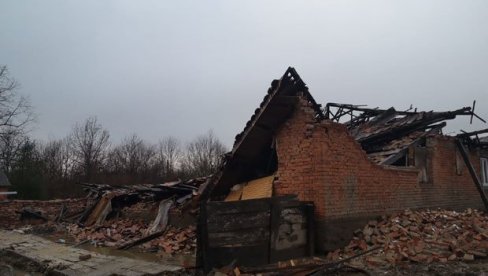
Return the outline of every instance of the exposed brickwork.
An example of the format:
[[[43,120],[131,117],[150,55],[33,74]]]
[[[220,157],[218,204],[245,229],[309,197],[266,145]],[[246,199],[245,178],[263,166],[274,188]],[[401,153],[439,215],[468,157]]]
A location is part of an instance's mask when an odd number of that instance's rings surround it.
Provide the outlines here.
[[[278,160],[278,178],[274,185],[275,195],[297,194],[300,200],[314,201],[316,208],[316,219],[321,221],[372,216],[410,208],[440,207],[458,209],[469,207],[483,208],[482,202],[467,169],[463,168],[459,176],[456,170],[456,147],[451,137],[429,137],[427,144],[427,167],[429,172],[429,182],[419,183],[419,171],[414,168],[385,167],[372,163],[360,146],[348,133],[343,125],[328,121],[314,122],[314,112],[303,99],[295,112],[277,133],[276,141]],[[472,153],[472,161],[479,172],[479,155]]]
[[[423,205],[435,207],[439,207],[455,209],[461,209],[471,207],[484,208],[479,194],[474,185],[472,178],[457,149],[454,138],[443,136],[433,136],[427,140],[429,170],[431,181],[425,185],[429,192],[424,194]],[[479,176],[480,170],[480,157],[478,152],[472,151],[470,155],[471,162]],[[457,165],[460,169],[459,175],[456,170]]]

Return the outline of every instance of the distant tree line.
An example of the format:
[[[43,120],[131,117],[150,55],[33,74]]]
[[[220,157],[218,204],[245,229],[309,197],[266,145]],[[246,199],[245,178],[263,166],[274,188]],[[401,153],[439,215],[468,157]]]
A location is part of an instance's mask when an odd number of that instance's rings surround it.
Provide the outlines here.
[[[9,76],[7,66],[0,66],[0,167],[6,173],[18,194],[18,198],[51,198],[81,195],[81,186],[75,184],[84,182],[123,185],[146,183],[159,183],[208,175],[214,172],[220,164],[222,156],[227,150],[221,141],[210,131],[197,137],[185,144],[176,138],[170,136],[162,138],[156,144],[145,141],[136,134],[129,135],[117,144],[111,143],[109,131],[94,117],[87,118],[85,121],[76,123],[67,137],[46,141],[38,141],[30,137],[28,129],[34,120],[28,100],[16,94],[17,82]]]

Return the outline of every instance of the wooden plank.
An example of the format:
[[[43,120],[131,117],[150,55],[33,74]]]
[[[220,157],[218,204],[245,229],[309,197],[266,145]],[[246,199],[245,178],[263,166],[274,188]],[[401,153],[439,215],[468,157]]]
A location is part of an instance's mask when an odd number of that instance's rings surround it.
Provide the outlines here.
[[[279,233],[279,229],[281,218],[280,219],[281,209],[281,203],[279,199],[275,198],[272,202],[271,209],[270,228],[269,254],[268,258],[268,263],[271,263],[276,261],[276,247]]]
[[[170,209],[173,204],[173,200],[171,197],[170,199],[166,199],[161,201],[159,205],[158,212],[158,213],[155,219],[150,226],[146,229],[146,233],[144,234],[148,235],[152,234],[156,232],[159,232],[166,229],[168,223],[169,215],[168,217],[169,211]]]
[[[209,272],[213,267],[211,266],[212,260],[209,256],[210,248],[209,250],[208,242],[207,211],[206,204],[208,203],[205,201],[201,201],[199,208],[199,215],[197,219],[198,223],[197,224],[197,236],[196,263],[196,267],[203,266],[205,272]]]
[[[248,266],[264,265],[271,261],[277,261],[295,257],[308,256],[313,249],[313,235],[314,229],[310,227],[313,216],[313,205],[309,202],[300,202],[296,200],[296,196],[281,196],[271,198],[246,200],[226,202],[208,202],[200,214],[206,218],[202,230],[201,246],[205,249],[202,253],[206,270],[216,267],[222,267],[236,260],[237,265]],[[281,221],[288,225],[300,225],[299,234],[303,241],[303,231],[306,232],[306,242],[301,242],[281,250],[273,252],[271,248],[272,243],[278,236]],[[300,212],[306,219],[298,218]],[[282,218],[282,211],[289,214]],[[274,231],[275,236],[271,236]]]
[[[254,199],[263,198],[269,198],[272,196],[272,192],[273,182],[275,177],[276,176],[273,175],[269,176],[253,180],[248,182],[248,184],[244,186],[242,194],[242,200]]]
[[[57,222],[61,222],[63,219],[67,211],[67,209],[66,204],[62,204],[62,206],[59,213],[60,214],[56,217],[55,221]]]
[[[241,198],[243,190],[242,187],[246,184],[245,183],[241,184],[238,185],[242,185],[241,188],[242,189],[235,190],[231,190],[227,197],[226,197],[224,201],[228,202],[229,201],[239,201]]]
[[[125,243],[119,246],[117,249],[124,250],[129,249],[133,247],[150,241],[163,235],[167,230],[166,228],[164,229],[159,231],[143,237],[136,240],[133,240]]]
[[[86,221],[85,226],[99,225],[104,222],[109,213],[112,211],[112,203],[111,205],[112,198],[116,195],[113,193],[108,193],[101,197],[93,211],[91,212]]]
[[[470,173],[474,183],[480,195],[485,207],[485,210],[488,210],[488,200],[486,196],[482,187],[482,185],[472,164],[470,160],[467,152],[464,146],[460,140],[456,138],[456,143],[458,148],[459,148],[461,155]]]
[[[285,196],[275,197],[276,199],[279,203],[282,209],[283,208],[288,208],[299,207],[303,205],[304,203],[308,203],[309,202],[300,201],[298,200],[296,195],[287,195]]]
[[[308,256],[313,256],[315,253],[315,216],[314,218],[315,212],[315,208],[314,203],[310,202],[308,203],[304,203],[305,211],[306,209],[307,219],[307,231],[308,229],[307,238],[308,238],[307,243],[307,250]]]
[[[266,211],[270,210],[271,206],[271,201],[279,201],[282,206],[300,206],[300,202],[296,200],[296,195],[285,195],[277,197],[256,199],[244,200],[227,202],[223,201],[212,201],[206,203],[206,209],[208,214],[216,215],[229,214],[243,213],[250,212],[257,212]]]
[[[258,245],[254,245],[250,246],[249,245],[238,247],[221,247],[209,248],[207,254],[207,258],[208,262],[206,264],[210,269],[213,268],[226,266],[235,260],[237,266],[252,266],[263,265],[268,263],[268,257],[269,251],[268,244],[262,244]]]
[[[307,246],[306,244],[298,246],[280,250],[276,250],[269,252],[272,254],[273,258],[272,258],[270,263],[272,263],[285,260],[301,258],[301,257],[308,256]]]
[[[269,210],[270,206],[270,199],[255,199],[251,200],[226,202],[221,201],[207,202],[207,213],[214,215],[227,214],[231,214],[247,212],[256,212],[265,211]]]
[[[270,222],[269,220],[270,216],[270,212],[259,212],[255,213],[248,213],[228,214],[218,215],[220,216],[212,215],[208,216],[208,220],[207,220],[209,232],[223,232],[244,229],[264,227],[268,227]]]
[[[97,202],[92,203],[90,207],[85,208],[85,209],[82,213],[79,219],[78,218],[78,223],[84,225],[86,221],[90,215],[97,206],[99,201],[100,201],[101,197],[98,197],[96,201]]]
[[[208,242],[210,247],[234,246],[255,245],[259,244],[264,243],[268,244],[269,238],[269,227],[259,227],[261,228],[245,229],[229,232],[220,232],[216,233],[208,232]]]

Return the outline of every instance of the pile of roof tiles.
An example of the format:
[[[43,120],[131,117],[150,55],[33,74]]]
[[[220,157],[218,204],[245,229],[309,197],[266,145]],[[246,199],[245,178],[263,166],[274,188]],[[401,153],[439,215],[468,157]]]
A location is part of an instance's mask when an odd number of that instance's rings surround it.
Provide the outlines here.
[[[196,250],[197,239],[196,234],[196,226],[189,226],[183,229],[172,227],[170,227],[166,233],[166,234],[143,245],[141,247],[145,248],[148,251],[161,251],[168,254],[193,254]]]
[[[76,242],[80,243],[86,241],[92,243],[93,245],[100,246],[115,247],[129,240],[140,238],[144,235],[144,231],[148,226],[141,220],[121,219],[116,221],[108,221],[99,227],[79,227],[78,225],[74,224],[67,226],[68,233],[74,237]]]
[[[410,263],[424,263],[456,261],[469,261],[487,257],[488,249],[488,217],[484,212],[468,209],[462,212],[439,210],[430,210],[418,211],[406,210],[399,214],[371,221],[361,230],[355,231],[355,236],[345,248],[330,252],[327,256],[328,261],[336,261],[347,258],[376,247],[381,248],[367,255],[354,259],[359,265],[372,266],[389,266]]]
[[[174,197],[179,201],[178,203],[182,203],[199,194],[200,187],[208,180],[208,177],[202,177],[198,178],[183,181],[181,180],[159,184],[139,184],[123,186],[117,186],[105,184],[100,184],[82,183],[86,191],[89,192],[88,197],[98,197],[109,192],[115,194],[122,200],[132,204],[137,202],[146,201],[158,201],[165,198]]]

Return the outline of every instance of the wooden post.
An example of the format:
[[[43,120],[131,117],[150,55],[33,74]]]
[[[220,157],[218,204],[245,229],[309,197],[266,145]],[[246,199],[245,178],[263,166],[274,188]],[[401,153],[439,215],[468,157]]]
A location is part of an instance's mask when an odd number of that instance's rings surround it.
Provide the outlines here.
[[[276,243],[278,239],[279,230],[280,222],[280,218],[282,207],[280,200],[281,198],[277,197],[269,198],[270,208],[270,220],[269,235],[270,239],[268,249],[268,263],[272,263],[276,262]]]
[[[207,210],[207,202],[204,200],[200,202],[200,210],[199,215],[197,219],[197,248],[196,257],[197,255],[196,266],[199,267],[203,266],[205,274],[206,273],[210,272],[212,268],[210,264],[211,263],[209,259],[207,249],[208,251],[208,236],[207,225],[208,221]]]
[[[302,205],[306,208],[307,220],[307,229],[308,227],[307,236],[307,240],[308,246],[307,244],[308,249],[307,249],[309,256],[314,256],[315,252],[315,216],[314,211],[315,213],[315,207],[313,202],[308,202],[310,203],[305,203]]]
[[[470,173],[474,183],[479,193],[484,204],[486,210],[488,211],[488,200],[486,196],[482,187],[482,185],[472,164],[470,160],[467,152],[464,146],[460,140],[456,138],[456,142],[458,149],[459,149],[465,163]]]

